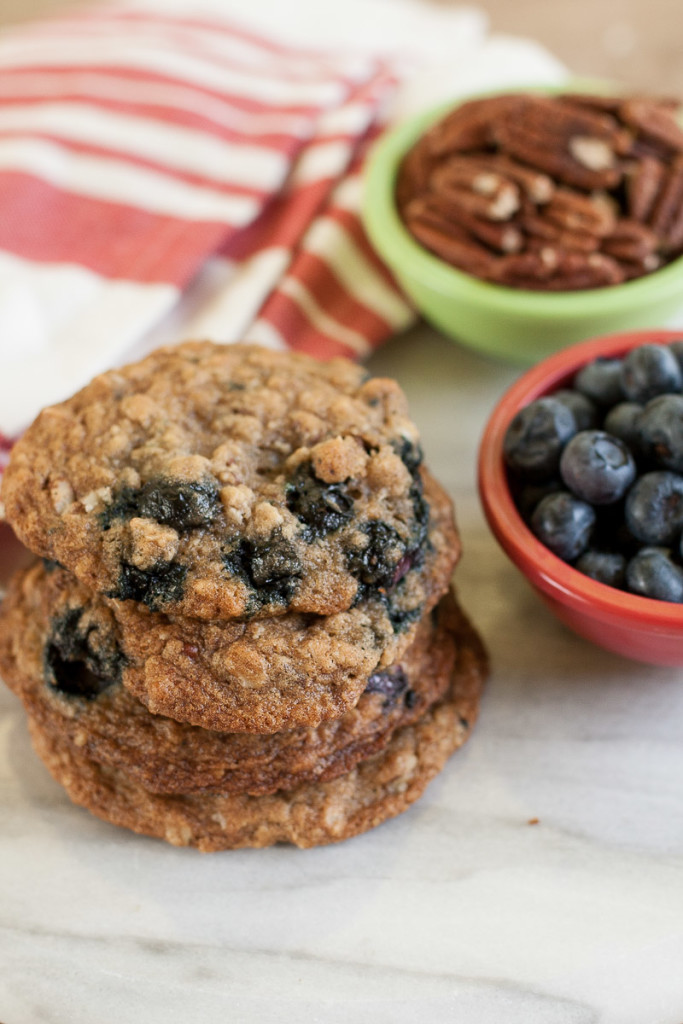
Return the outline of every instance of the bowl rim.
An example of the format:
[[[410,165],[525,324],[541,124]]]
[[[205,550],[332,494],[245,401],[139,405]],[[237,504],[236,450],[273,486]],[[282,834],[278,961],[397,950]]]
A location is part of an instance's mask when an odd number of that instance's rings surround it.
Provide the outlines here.
[[[591,316],[619,313],[651,303],[669,294],[674,286],[683,287],[683,256],[641,277],[617,285],[566,292],[542,292],[508,287],[487,282],[449,265],[420,245],[407,230],[399,216],[394,199],[394,188],[400,161],[416,139],[447,112],[471,100],[513,92],[538,92],[551,95],[563,92],[597,91],[614,92],[620,87],[612,82],[578,78],[558,84],[520,86],[469,93],[438,104],[408,118],[382,137],[372,148],[366,172],[362,202],[362,216],[365,228],[374,247],[395,273],[412,277],[424,287],[459,297],[468,292],[471,298],[496,310],[542,319],[550,315],[581,319]]]
[[[683,332],[666,329],[651,329],[602,335],[563,349],[525,372],[506,390],[496,405],[486,425],[479,445],[477,474],[480,499],[489,525],[499,543],[513,562],[534,585],[559,602],[592,617],[613,621],[617,618],[633,625],[654,629],[683,628],[683,605],[634,595],[591,579],[560,559],[539,541],[524,522],[512,499],[502,454],[505,431],[516,412],[530,402],[559,388],[587,362],[597,357],[618,357],[642,343],[667,343],[683,339]]]

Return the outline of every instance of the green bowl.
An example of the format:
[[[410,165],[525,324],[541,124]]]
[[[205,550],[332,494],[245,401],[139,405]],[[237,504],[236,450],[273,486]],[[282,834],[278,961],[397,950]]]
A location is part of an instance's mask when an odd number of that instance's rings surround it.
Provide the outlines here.
[[[404,155],[423,132],[455,106],[451,101],[405,121],[377,144],[369,161],[363,201],[363,220],[371,242],[423,316],[443,333],[480,352],[517,364],[530,365],[571,343],[590,337],[631,328],[664,326],[676,311],[683,309],[683,257],[641,278],[612,287],[560,293],[545,293],[504,287],[484,282],[450,266],[420,246],[403,225],[396,208],[394,195],[397,172]],[[587,88],[587,83],[568,83],[562,86],[538,90],[549,93]],[[603,84],[602,91],[614,91]]]

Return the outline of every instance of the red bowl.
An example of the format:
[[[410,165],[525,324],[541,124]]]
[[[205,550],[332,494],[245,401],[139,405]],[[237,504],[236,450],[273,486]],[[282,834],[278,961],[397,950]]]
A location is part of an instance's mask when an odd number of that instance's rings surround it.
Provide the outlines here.
[[[647,343],[665,344],[683,338],[683,332],[650,330],[602,336],[570,347],[546,359],[527,372],[504,394],[489,420],[481,441],[478,464],[479,493],[490,528],[506,554],[528,579],[546,604],[559,619],[580,635],[607,649],[639,661],[664,665],[683,665],[683,605],[636,596],[594,581],[561,560],[536,539],[524,522],[514,503],[509,487],[502,452],[506,429],[517,412],[532,401],[568,385],[580,367],[599,356],[618,357],[635,347]]]

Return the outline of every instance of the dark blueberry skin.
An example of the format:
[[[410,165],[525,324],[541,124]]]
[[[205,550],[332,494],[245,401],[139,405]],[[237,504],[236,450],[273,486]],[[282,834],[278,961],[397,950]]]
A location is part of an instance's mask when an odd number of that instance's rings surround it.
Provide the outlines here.
[[[683,395],[662,395],[648,402],[638,420],[638,441],[643,455],[655,465],[678,472],[683,472]]]
[[[575,562],[575,568],[579,571],[600,583],[613,587],[621,589],[625,586],[626,568],[627,560],[622,554],[615,552],[608,552],[589,549]]]
[[[626,572],[627,586],[631,592],[643,596],[670,602],[683,603],[683,569],[671,561],[667,552],[657,548],[648,547],[642,549],[628,563]]]
[[[525,521],[529,521],[538,503],[546,496],[565,489],[563,482],[557,477],[545,482],[524,484],[515,488],[513,479],[513,492],[516,505]]]
[[[391,703],[395,703],[399,697],[405,694],[408,688],[409,681],[405,671],[399,666],[395,666],[389,669],[376,672],[369,677],[365,692],[382,694],[385,698],[385,706]]]
[[[628,400],[640,403],[646,403],[656,396],[680,391],[683,384],[681,370],[674,354],[667,345],[646,344],[633,349],[623,359],[621,375],[622,388]]]
[[[634,460],[629,449],[623,441],[602,431],[591,430],[578,433],[570,440],[563,450],[560,462],[560,474],[567,487],[578,497],[594,505],[606,505],[620,500],[635,479],[636,469]]]
[[[389,589],[399,582],[403,559],[406,553],[404,544],[396,530],[379,520],[373,520],[363,524],[360,529],[367,539],[365,548],[348,550],[346,558],[349,570],[361,583],[374,588]]]
[[[622,387],[621,378],[622,361],[620,359],[598,358],[581,369],[574,378],[573,387],[592,400],[600,406],[611,406],[621,401],[625,398]]]
[[[184,584],[188,568],[178,563],[162,563],[145,570],[141,570],[130,564],[123,562],[121,566],[117,587],[114,591],[109,592],[108,596],[123,600],[132,600],[143,603],[152,610],[159,610],[169,603],[176,603],[182,599],[184,591]]]
[[[287,486],[287,507],[306,525],[308,537],[311,541],[337,530],[353,517],[353,500],[342,483],[327,484],[317,478],[310,463],[302,463]]]
[[[637,456],[640,451],[640,445],[638,425],[638,420],[643,410],[643,406],[633,402],[621,402],[609,410],[604,420],[603,427],[605,431],[615,437],[619,438],[627,444],[633,454]]]
[[[665,471],[656,471],[642,475],[632,487],[627,497],[625,505],[625,517],[628,528],[633,536],[648,545],[669,545],[677,540],[683,527],[683,476]]]
[[[575,561],[589,546],[596,519],[595,511],[590,505],[566,491],[562,491],[546,497],[539,503],[531,519],[531,528],[537,538],[559,557],[566,561]]]
[[[576,432],[576,421],[568,407],[552,398],[542,398],[531,403],[516,414],[506,431],[503,448],[505,461],[509,469],[522,480],[531,481],[545,480],[556,474],[562,449],[565,444]]]
[[[279,531],[275,531],[262,546],[243,538],[230,550],[223,557],[226,570],[243,581],[253,593],[253,612],[259,610],[263,605],[273,603],[288,603],[299,585],[302,574],[302,566],[292,545],[282,537]]]
[[[213,481],[189,482],[166,480],[154,480],[146,483],[139,489],[124,488],[116,494],[112,503],[104,512],[102,518],[104,529],[109,528],[114,520],[138,517],[147,518],[171,527],[182,533],[191,529],[209,526],[220,509],[217,485]]]
[[[682,373],[683,373],[683,339],[677,340],[670,343],[669,348],[674,355],[678,363]]]
[[[68,611],[52,623],[50,635],[44,650],[44,676],[48,686],[67,696],[93,700],[111,686],[121,681],[124,658],[112,637],[99,638],[97,626],[85,622],[82,609],[76,608]]]
[[[552,393],[552,398],[568,407],[574,416],[577,428],[580,431],[595,428],[599,425],[599,413],[596,405],[589,397],[574,389],[561,389]]]

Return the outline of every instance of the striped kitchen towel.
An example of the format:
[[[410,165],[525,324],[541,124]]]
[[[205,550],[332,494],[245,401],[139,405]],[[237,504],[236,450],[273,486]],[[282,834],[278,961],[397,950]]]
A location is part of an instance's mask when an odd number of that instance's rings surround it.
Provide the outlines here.
[[[358,46],[300,45],[298,27],[321,20],[320,4],[307,0],[255,0],[247,12],[264,14],[259,29],[247,28],[234,15],[246,5],[228,0],[203,8],[177,0],[129,0],[86,7],[56,19],[20,27],[0,35],[0,469],[12,439],[44,405],[67,396],[101,369],[141,354],[156,343],[193,335],[229,342],[244,337],[270,346],[299,348],[323,357],[339,354],[361,357],[413,320],[413,312],[367,243],[358,216],[363,161],[370,143],[382,129],[399,84],[426,58],[424,38],[411,54],[409,18],[429,19],[421,0],[348,0],[329,8],[356,18],[362,9],[368,30]],[[448,59],[474,53],[483,43],[484,23],[471,12],[452,24]],[[386,15],[392,12],[405,18],[402,46],[379,45],[388,38]],[[373,14],[381,10],[376,48],[368,48]],[[517,64],[528,73],[528,60],[520,51]]]

